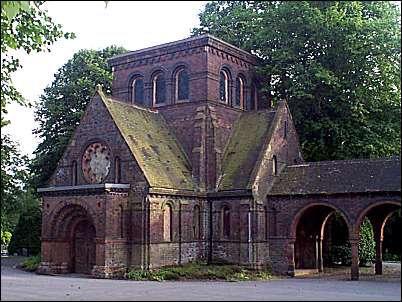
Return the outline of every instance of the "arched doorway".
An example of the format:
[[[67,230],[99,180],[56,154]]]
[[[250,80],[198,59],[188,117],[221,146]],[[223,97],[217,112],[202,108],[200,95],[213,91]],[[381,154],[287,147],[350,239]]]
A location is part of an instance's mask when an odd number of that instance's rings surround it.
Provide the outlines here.
[[[94,226],[88,220],[84,220],[79,222],[75,227],[72,243],[73,243],[72,254],[73,252],[73,262],[72,266],[73,272],[87,274],[91,273],[92,269],[96,262],[96,252],[95,235],[96,235]]]
[[[292,229],[292,238],[295,238],[294,249],[294,259],[295,269],[299,271],[304,270],[310,270],[318,272],[322,272],[324,269],[324,259],[326,258],[324,254],[330,250],[330,245],[331,245],[328,228],[332,224],[335,216],[343,225],[344,237],[349,238],[349,229],[348,224],[344,216],[331,206],[320,204],[314,204],[300,211],[293,222]]]
[[[374,272],[379,275],[383,273],[383,246],[384,228],[388,220],[396,211],[400,209],[400,203],[391,201],[383,201],[370,206],[366,209],[360,214],[355,227],[355,232],[358,234],[361,230],[361,226],[363,221],[366,217],[371,221],[372,229],[374,234],[375,248],[375,255],[374,260],[375,266]],[[359,274],[357,268],[356,269],[355,278],[357,279]],[[355,262],[359,263],[359,257]]]
[[[52,230],[51,237],[55,242],[51,253],[51,261],[55,263],[62,263],[66,268],[66,272],[70,272],[90,274],[96,262],[96,228],[93,220],[94,214],[90,212],[90,209],[78,204],[67,204],[56,211],[50,224]]]

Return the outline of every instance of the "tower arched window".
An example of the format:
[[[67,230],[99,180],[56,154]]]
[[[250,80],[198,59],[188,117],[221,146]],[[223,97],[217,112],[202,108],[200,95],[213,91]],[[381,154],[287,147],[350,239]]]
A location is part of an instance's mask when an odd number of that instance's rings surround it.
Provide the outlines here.
[[[164,75],[161,71],[155,75],[154,76],[152,80],[153,103],[155,105],[161,104],[165,103],[166,97],[166,84]]]
[[[243,77],[241,76],[240,76],[236,78],[236,91],[235,106],[240,108],[244,108],[245,100],[245,82]]]
[[[121,181],[121,162],[119,157],[115,157],[115,183],[120,183]]]
[[[278,168],[277,157],[274,155],[272,159],[272,173],[275,177],[276,176],[278,172]]]
[[[172,208],[170,204],[166,204],[164,207],[163,216],[163,239],[166,241],[172,241],[173,234],[172,215]]]
[[[74,160],[72,163],[71,171],[72,179],[72,184],[73,186],[77,185],[77,162]]]
[[[175,78],[175,97],[176,101],[181,101],[190,99],[189,98],[189,76],[187,70],[184,68],[182,68],[177,71]]]
[[[230,102],[229,101],[229,75],[227,71],[225,70],[221,70],[220,75],[220,101],[226,103]]]
[[[221,216],[221,221],[222,237],[225,238],[229,238],[230,236],[231,231],[230,228],[231,219],[230,210],[228,206],[224,206],[222,209]]]
[[[252,110],[253,110],[257,109],[258,95],[257,87],[255,83],[252,84],[251,92],[250,105],[249,109]]]
[[[137,77],[133,79],[131,87],[132,97],[131,101],[132,101],[133,104],[138,104],[143,105],[144,103],[144,82],[142,77]]]
[[[201,239],[201,214],[200,207],[197,205],[194,206],[193,217],[193,235],[194,239]]]

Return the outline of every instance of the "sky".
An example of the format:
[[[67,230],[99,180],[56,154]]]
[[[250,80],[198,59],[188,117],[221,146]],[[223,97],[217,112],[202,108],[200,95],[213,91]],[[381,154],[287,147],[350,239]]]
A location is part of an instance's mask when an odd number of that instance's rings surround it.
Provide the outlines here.
[[[68,61],[79,49],[102,49],[111,45],[121,46],[130,51],[183,39],[189,37],[192,28],[199,25],[198,15],[208,1],[109,1],[105,9],[105,1],[46,1],[42,7],[46,9],[54,22],[62,25],[65,32],[74,32],[77,37],[72,40],[60,39],[51,46],[51,52],[33,53],[27,55],[22,52],[17,53],[23,67],[12,76],[14,85],[30,103],[36,103],[46,87],[50,86],[58,69]],[[34,117],[34,108],[23,107],[16,104],[10,104],[7,108],[9,112],[6,116],[12,123],[1,130],[9,134],[13,140],[19,143],[21,152],[31,157],[39,142],[38,138],[32,134],[32,130],[37,127]]]

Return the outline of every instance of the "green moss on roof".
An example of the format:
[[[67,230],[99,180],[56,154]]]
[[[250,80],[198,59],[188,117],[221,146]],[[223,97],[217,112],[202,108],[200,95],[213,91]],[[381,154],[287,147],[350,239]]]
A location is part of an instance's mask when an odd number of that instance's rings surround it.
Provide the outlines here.
[[[174,136],[169,131],[168,125],[160,114],[151,111],[114,100],[105,96],[102,92],[98,92],[130,149],[138,163],[149,183],[153,187],[189,190],[194,190],[195,186],[191,174],[191,167],[187,160],[183,151],[177,142]]]
[[[256,112],[244,112],[234,126],[233,132],[230,138],[223,157],[222,168],[222,175],[218,189],[221,190],[246,189],[253,169],[266,139],[275,112],[269,111],[260,111]]]

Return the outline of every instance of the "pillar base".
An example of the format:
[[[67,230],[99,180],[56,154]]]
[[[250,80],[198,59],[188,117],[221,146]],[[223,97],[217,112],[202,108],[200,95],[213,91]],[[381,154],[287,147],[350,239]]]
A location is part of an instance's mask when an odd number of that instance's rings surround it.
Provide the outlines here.
[[[44,274],[48,275],[55,274],[66,274],[70,272],[70,270],[68,264],[69,263],[61,263],[59,264],[47,262],[41,262],[41,263],[36,272],[38,274]]]
[[[94,266],[91,273],[94,277],[98,278],[109,279],[117,279],[124,278],[124,277],[126,273],[126,267],[122,265],[118,266]]]

